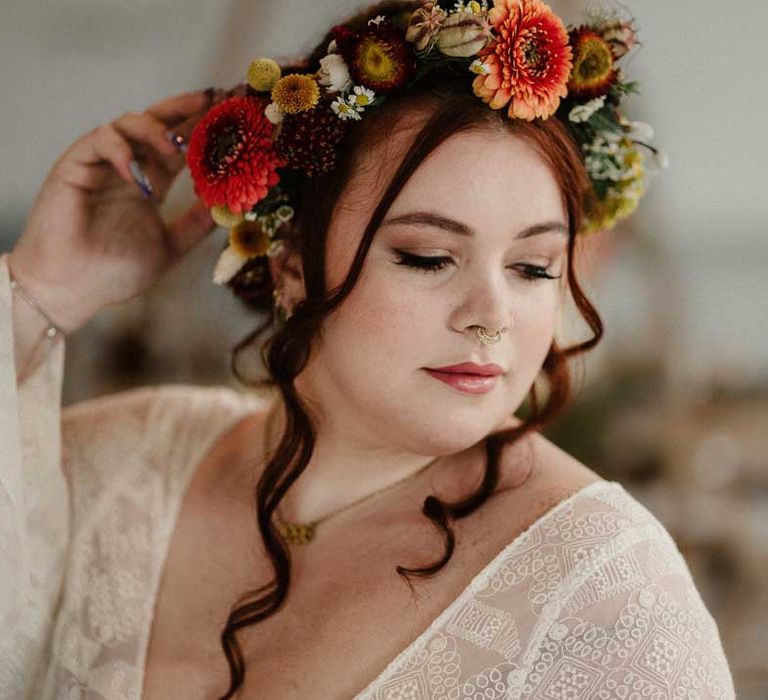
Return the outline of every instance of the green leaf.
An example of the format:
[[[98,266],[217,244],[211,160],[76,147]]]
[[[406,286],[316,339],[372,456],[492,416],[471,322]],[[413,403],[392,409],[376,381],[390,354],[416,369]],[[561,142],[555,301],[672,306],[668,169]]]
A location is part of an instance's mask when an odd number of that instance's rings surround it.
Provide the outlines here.
[[[590,125],[598,131],[608,131],[619,134],[623,134],[623,130],[613,117],[612,112],[604,109],[598,111],[588,120]]]

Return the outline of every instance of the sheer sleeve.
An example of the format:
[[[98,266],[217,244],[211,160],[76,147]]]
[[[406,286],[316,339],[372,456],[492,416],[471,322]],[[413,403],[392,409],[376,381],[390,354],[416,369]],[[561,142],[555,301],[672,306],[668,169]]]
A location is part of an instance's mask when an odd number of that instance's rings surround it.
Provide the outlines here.
[[[584,698],[613,698],[622,697],[722,699],[735,697],[733,682],[716,623],[701,598],[686,563],[670,535],[642,505],[636,502],[634,524],[597,543],[585,539],[577,549],[581,566],[576,566],[563,603],[553,604],[539,627],[540,641],[528,667],[529,673],[511,677],[511,697]]]
[[[0,256],[0,700],[27,698],[88,697],[139,697],[143,660],[160,573],[184,491],[197,465],[225,430],[252,411],[261,410],[265,399],[222,386],[210,387],[170,384],[140,387],[97,397],[61,408],[65,345],[59,338],[21,383],[16,382],[12,296],[6,259]]]
[[[4,255],[0,260],[0,697],[23,697],[30,672],[45,659],[48,635],[59,596],[68,540],[68,487],[61,468],[60,412],[65,345],[62,337],[56,341],[30,375],[17,387],[14,352],[12,296],[8,267]]]

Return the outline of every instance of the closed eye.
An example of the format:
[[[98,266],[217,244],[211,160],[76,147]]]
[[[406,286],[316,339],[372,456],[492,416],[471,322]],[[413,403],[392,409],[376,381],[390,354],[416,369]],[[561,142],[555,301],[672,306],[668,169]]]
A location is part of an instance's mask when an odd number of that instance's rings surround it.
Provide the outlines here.
[[[417,269],[423,272],[438,272],[453,263],[452,258],[445,256],[429,257],[419,256],[400,250],[394,250],[400,257],[396,264],[405,266]],[[522,278],[527,281],[532,282],[544,279],[559,279],[562,275],[556,276],[550,275],[545,267],[524,263],[522,263],[517,266],[511,266],[522,268]]]

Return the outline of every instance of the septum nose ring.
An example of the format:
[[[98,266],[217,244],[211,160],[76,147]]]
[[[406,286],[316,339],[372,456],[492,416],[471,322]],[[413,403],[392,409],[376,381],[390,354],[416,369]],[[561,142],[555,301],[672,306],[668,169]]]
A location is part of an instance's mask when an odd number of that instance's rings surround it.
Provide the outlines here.
[[[488,334],[484,327],[478,325],[477,330],[477,334],[480,339],[484,344],[489,345],[495,343],[499,341],[501,337],[501,330],[497,330],[495,334],[491,335]]]

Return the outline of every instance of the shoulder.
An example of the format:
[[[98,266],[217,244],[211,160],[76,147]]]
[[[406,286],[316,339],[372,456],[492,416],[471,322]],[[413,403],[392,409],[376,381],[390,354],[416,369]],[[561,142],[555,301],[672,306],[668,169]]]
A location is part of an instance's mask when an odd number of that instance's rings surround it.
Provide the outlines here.
[[[257,408],[264,400],[252,394],[245,393],[227,386],[207,386],[180,384],[162,384],[139,387],[87,399],[62,408],[61,420],[64,437],[70,441],[109,441],[122,438],[134,439],[139,435],[147,438],[147,432],[161,436],[161,428],[190,429],[191,433],[210,421],[212,426]]]
[[[531,524],[548,511],[586,487],[598,483],[606,483],[604,479],[576,458],[560,448],[540,433],[533,431],[502,450],[499,462],[499,484],[496,496],[503,513],[515,513],[513,533]]]
[[[264,404],[264,398],[223,385],[211,386],[176,384],[161,384],[135,388],[89,399],[63,408],[61,419],[63,462],[64,471],[70,480],[80,477],[80,483],[93,479],[95,483],[113,479],[136,469],[181,467],[201,457],[225,429]]]
[[[519,579],[537,558],[548,561],[546,590],[540,589],[532,578],[529,600],[535,591],[538,647],[530,650],[532,665],[513,679],[528,693],[525,697],[547,697],[576,670],[591,692],[612,689],[630,694],[633,687],[651,696],[667,697],[690,694],[703,698],[734,698],[733,683],[716,622],[702,598],[688,566],[673,537],[657,517],[618,482],[605,480],[538,434],[531,439],[538,458],[539,477],[531,476],[529,497],[539,515],[511,550],[502,569],[514,571]],[[511,588],[496,601],[514,615],[521,602]]]
[[[717,623],[701,596],[691,572],[674,539],[656,517],[617,482],[606,482],[587,487],[568,503],[562,518],[556,518],[546,535],[550,549],[562,563],[562,581],[547,605],[550,614],[542,622],[546,631],[539,649],[539,659],[547,658],[548,650],[560,652],[562,664],[579,664],[595,689],[629,692],[631,687],[653,697],[734,698],[733,682]],[[536,694],[546,695],[546,672],[528,677]]]

